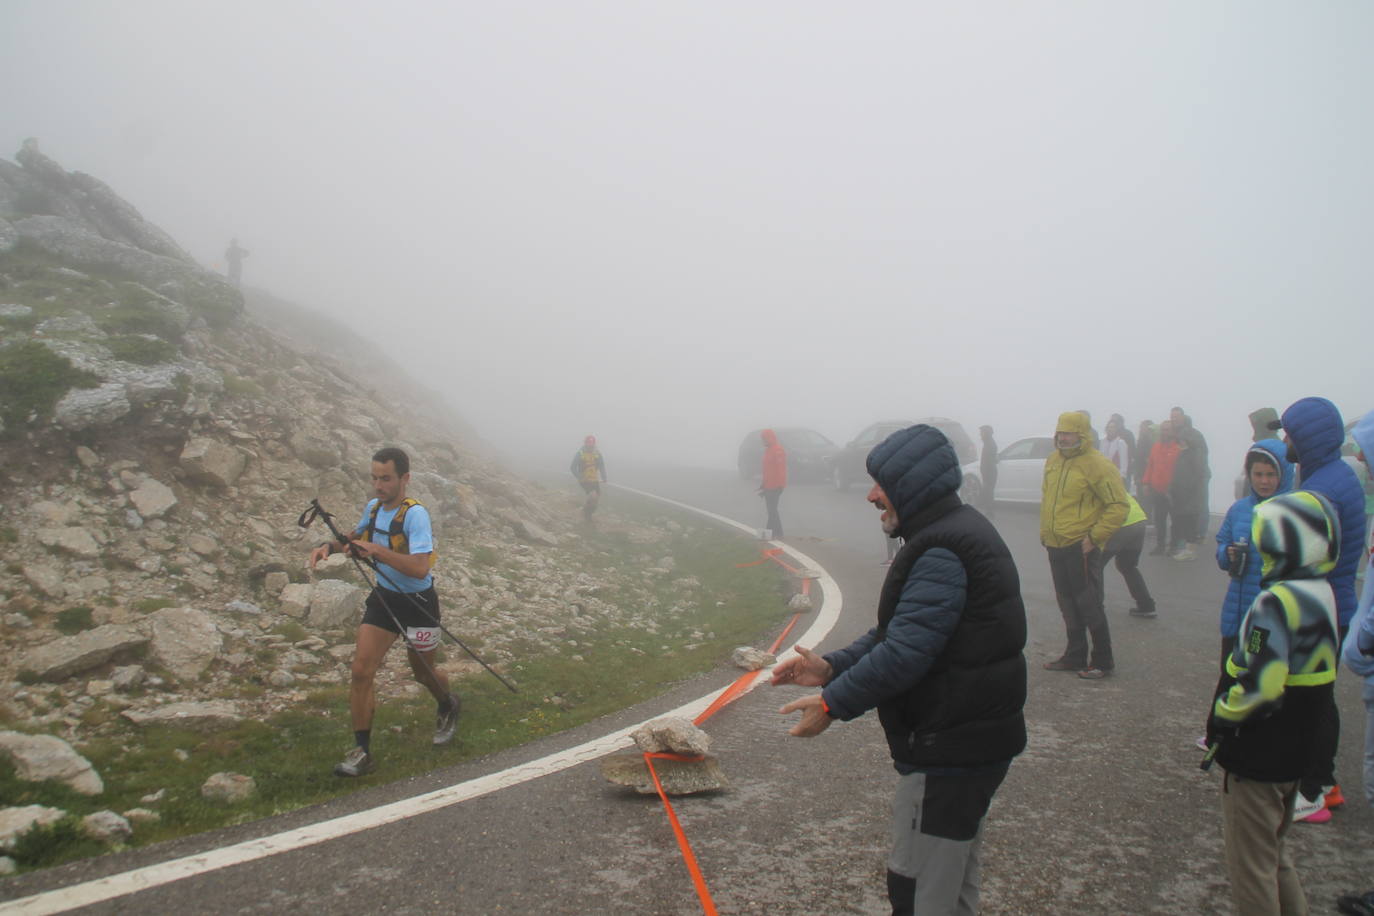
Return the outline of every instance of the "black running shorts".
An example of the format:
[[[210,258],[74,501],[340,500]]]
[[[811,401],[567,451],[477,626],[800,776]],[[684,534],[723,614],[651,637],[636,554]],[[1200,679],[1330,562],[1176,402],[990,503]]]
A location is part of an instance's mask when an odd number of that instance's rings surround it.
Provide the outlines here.
[[[419,651],[425,652],[437,647],[439,640],[441,614],[434,587],[415,593],[402,593],[377,586],[367,597],[362,622],[398,634],[402,632],[397,626],[403,627],[407,638]]]

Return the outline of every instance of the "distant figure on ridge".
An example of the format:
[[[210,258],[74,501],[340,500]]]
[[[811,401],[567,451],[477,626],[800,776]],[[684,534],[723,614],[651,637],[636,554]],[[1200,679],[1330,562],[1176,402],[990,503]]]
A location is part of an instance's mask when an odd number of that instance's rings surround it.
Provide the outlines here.
[[[766,536],[773,539],[780,539],[784,536],[778,510],[780,497],[787,484],[787,459],[786,452],[772,429],[763,429],[760,434],[765,450],[762,457],[761,484],[758,493],[765,501],[767,512],[765,530],[771,533]]]
[[[225,253],[228,280],[236,288],[240,287],[241,283],[242,261],[250,254],[247,250],[239,246],[237,238],[233,238],[230,243]]]
[[[980,473],[982,480],[982,488],[979,493],[977,508],[988,518],[993,518],[995,491],[998,474],[998,449],[993,434],[993,428],[987,424],[979,428],[981,441],[980,464]]]

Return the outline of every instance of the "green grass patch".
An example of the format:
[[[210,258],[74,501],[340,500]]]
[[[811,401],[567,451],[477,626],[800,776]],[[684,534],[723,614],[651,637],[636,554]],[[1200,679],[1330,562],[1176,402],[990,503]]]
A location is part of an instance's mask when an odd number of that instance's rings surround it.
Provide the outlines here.
[[[150,366],[168,362],[174,359],[178,352],[176,346],[158,337],[141,335],[123,335],[106,339],[105,344],[115,358],[121,361]]]
[[[298,642],[305,639],[310,635],[303,625],[295,621],[287,621],[273,629],[273,633],[282,636],[292,643]]]
[[[64,609],[57,614],[54,623],[55,628],[63,634],[70,635],[89,629],[94,625],[92,617],[93,609],[88,606],[75,606]]]
[[[72,388],[95,388],[99,380],[93,373],[75,368],[68,359],[57,354],[42,344],[34,341],[26,342],[0,350],[0,415],[7,429],[16,429],[27,424],[31,416],[39,423],[50,417],[57,402]]]
[[[174,600],[165,598],[148,598],[135,601],[132,606],[134,610],[144,614],[150,613],[162,609],[177,606],[178,602]]]
[[[230,394],[243,397],[258,398],[264,397],[266,392],[255,380],[225,374],[223,378],[226,392]]]
[[[656,504],[626,495],[614,511],[665,531],[669,517],[691,529],[652,546],[637,545],[620,532],[591,533],[573,550],[582,565],[636,569],[639,557],[673,555],[676,570],[659,582],[639,612],[654,615],[657,632],[606,624],[586,631],[569,626],[565,641],[550,653],[520,652],[520,661],[501,670],[519,689],[514,695],[483,671],[453,683],[464,704],[457,737],[444,748],[431,746],[435,707],[428,694],[381,697],[372,729],[372,750],[380,765],[377,774],[358,780],[337,779],[330,771],[351,744],[347,689],[341,684],[314,689],[290,709],[263,721],[249,720],[210,735],[165,726],[139,730],[113,717],[102,703],[88,711],[93,718],[110,723],[112,733],[79,749],[103,776],[106,792],[88,799],[55,784],[22,784],[0,765],[0,798],[11,804],[51,804],[77,817],[102,809],[155,808],[162,820],[136,826],[130,845],[142,845],[294,810],[385,781],[409,778],[570,728],[661,694],[675,684],[721,666],[737,644],[766,644],[790,617],[784,603],[786,585],[773,565],[735,568],[758,558],[758,542],[658,508]],[[42,867],[93,853],[85,839],[58,828],[33,841],[39,849],[20,862],[23,869]],[[199,788],[211,774],[227,770],[254,777],[258,793],[247,802],[227,807],[201,798]],[[262,676],[241,684],[238,697],[271,690]],[[410,683],[403,653],[391,652],[385,664]],[[292,621],[274,630],[294,642],[308,633]],[[686,592],[671,581],[690,575],[701,587]],[[143,805],[142,796],[167,790],[159,803]],[[456,633],[462,637],[462,615],[453,616]],[[615,601],[609,589],[599,599]]]

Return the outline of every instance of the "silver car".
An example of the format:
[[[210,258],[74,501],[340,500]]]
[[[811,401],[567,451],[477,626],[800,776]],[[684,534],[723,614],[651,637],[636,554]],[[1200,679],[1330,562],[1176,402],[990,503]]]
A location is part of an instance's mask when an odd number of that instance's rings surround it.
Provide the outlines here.
[[[1045,461],[1054,451],[1053,437],[1035,436],[1016,440],[998,452],[998,471],[994,499],[1000,502],[1041,503]],[[963,465],[963,483],[960,493],[966,503],[977,503],[981,494],[983,485],[980,461],[974,461]]]

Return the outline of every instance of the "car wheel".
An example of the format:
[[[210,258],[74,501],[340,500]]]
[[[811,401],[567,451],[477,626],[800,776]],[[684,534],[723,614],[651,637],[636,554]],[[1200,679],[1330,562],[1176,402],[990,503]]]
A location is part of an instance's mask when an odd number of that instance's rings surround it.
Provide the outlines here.
[[[977,505],[981,495],[981,481],[976,477],[970,475],[966,475],[960,489],[960,495],[963,502],[969,505]]]
[[[832,484],[837,491],[844,491],[848,489],[849,484],[838,462],[833,468],[831,474]]]

